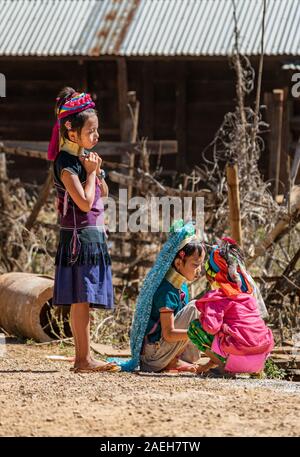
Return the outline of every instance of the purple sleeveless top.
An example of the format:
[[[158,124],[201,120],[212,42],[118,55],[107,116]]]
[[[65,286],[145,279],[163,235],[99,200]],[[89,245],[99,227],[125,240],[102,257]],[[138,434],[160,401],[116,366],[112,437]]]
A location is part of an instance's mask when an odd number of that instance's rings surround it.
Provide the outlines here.
[[[82,211],[75,203],[70,196],[64,186],[60,178],[62,170],[67,170],[79,177],[80,182],[84,185],[86,181],[86,172],[78,157],[72,155],[62,149],[54,162],[54,183],[57,195],[57,208],[59,216],[61,229],[60,234],[60,241],[55,263],[69,265],[79,261],[79,264],[94,263],[98,260],[97,250],[101,249],[107,251],[106,247],[102,246],[105,241],[104,210],[99,179],[96,177],[95,196],[91,210],[87,212]]]
[[[83,212],[73,201],[64,187],[57,183],[55,183],[57,194],[57,206],[60,217],[60,225],[62,229],[76,229],[90,227],[104,227],[104,207],[102,199],[100,186],[98,177],[96,178],[95,195],[94,201],[91,210],[87,212]],[[85,181],[81,183],[84,185]]]

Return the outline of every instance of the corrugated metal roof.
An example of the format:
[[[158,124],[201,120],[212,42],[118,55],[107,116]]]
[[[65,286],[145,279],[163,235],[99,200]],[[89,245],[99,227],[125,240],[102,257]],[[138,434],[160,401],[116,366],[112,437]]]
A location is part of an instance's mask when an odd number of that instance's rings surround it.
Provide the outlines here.
[[[177,55],[186,56],[225,56],[232,52],[234,40],[233,2],[229,0],[142,0],[133,19],[120,51],[126,56],[173,56]],[[265,27],[265,55],[300,55],[300,0],[267,0]],[[260,53],[260,42],[263,5],[263,0],[235,0],[238,24],[240,32],[240,51],[247,55],[255,55]]]
[[[5,56],[60,56],[81,55],[85,56],[117,54],[128,27],[128,22],[138,5],[139,0],[0,0],[0,55]]]
[[[112,55],[135,56],[226,56],[232,52],[234,39],[233,0],[0,0],[0,56],[95,56]],[[267,0],[265,43],[265,55],[300,55],[300,0]],[[240,36],[240,51],[247,55],[259,55],[263,0],[235,0]]]

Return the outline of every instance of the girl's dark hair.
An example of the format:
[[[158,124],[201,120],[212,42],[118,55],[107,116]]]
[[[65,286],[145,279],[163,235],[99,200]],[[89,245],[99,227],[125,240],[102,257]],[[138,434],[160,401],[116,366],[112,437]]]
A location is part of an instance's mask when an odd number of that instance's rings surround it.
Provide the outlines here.
[[[186,245],[181,249],[178,251],[172,263],[173,268],[175,265],[175,260],[178,258],[182,258],[182,259],[185,264],[186,257],[191,257],[189,256],[193,255],[196,251],[200,257],[201,256],[204,250],[203,244],[199,241],[192,241]],[[183,250],[184,253],[184,257],[181,257],[180,254]]]
[[[226,261],[230,263],[230,257],[233,256],[238,259],[238,261],[244,264],[245,264],[245,258],[244,253],[240,247],[236,244],[228,243],[229,242],[224,243],[223,241],[223,246],[220,250],[220,254]]]
[[[80,137],[81,131],[87,119],[92,115],[97,115],[97,110],[90,108],[86,110],[79,113],[72,114],[63,118],[60,127],[60,133],[62,138],[68,139],[68,130],[65,125],[66,121],[70,121],[73,130],[77,132]],[[71,87],[66,86],[58,94],[56,103],[55,108],[55,116],[57,116],[57,112],[62,106],[64,104],[74,96],[80,93]]]

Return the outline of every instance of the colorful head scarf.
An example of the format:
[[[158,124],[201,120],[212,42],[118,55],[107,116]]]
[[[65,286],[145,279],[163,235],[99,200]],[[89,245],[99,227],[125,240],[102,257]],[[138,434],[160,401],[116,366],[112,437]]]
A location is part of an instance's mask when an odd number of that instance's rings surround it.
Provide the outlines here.
[[[256,284],[252,277],[246,270],[243,254],[235,241],[230,238],[222,238],[222,239],[219,245],[214,245],[205,264],[205,268],[207,277],[210,282],[213,289],[221,288],[226,295],[227,296],[236,296],[242,293],[251,294],[256,298],[258,308],[262,317],[267,319],[268,313],[264,301]]]
[[[48,159],[54,161],[59,151],[60,135],[59,137],[60,125],[60,120],[70,115],[78,113],[86,110],[90,108],[94,108],[95,105],[89,93],[77,93],[75,92],[71,98],[65,101],[65,102],[57,111],[57,120],[53,128],[52,133],[51,139],[49,143],[48,150]]]
[[[216,287],[221,288],[227,296],[237,295],[241,293],[252,293],[253,291],[248,279],[243,260],[242,254],[235,241],[227,238],[221,240],[220,245],[213,246],[205,265],[206,275],[211,283],[216,283]]]
[[[145,278],[138,297],[130,337],[131,359],[127,361],[114,358],[107,359],[109,361],[119,363],[123,371],[133,371],[139,365],[140,359],[140,355],[152,307],[153,296],[169,269],[183,241],[195,234],[195,226],[191,223],[184,224],[183,220],[179,220],[174,223],[170,230],[170,236],[162,248],[153,266]]]

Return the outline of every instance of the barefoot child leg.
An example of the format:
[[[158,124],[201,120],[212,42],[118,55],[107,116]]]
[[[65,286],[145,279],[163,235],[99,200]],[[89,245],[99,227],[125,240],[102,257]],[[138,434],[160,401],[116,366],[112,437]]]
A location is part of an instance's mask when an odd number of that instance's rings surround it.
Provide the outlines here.
[[[74,337],[75,347],[75,359],[74,368],[77,369],[95,369],[99,367],[105,366],[105,363],[94,359],[91,357],[90,348],[90,320],[89,316],[90,314],[89,303],[77,303],[71,305],[70,319],[71,323],[72,332]]]

